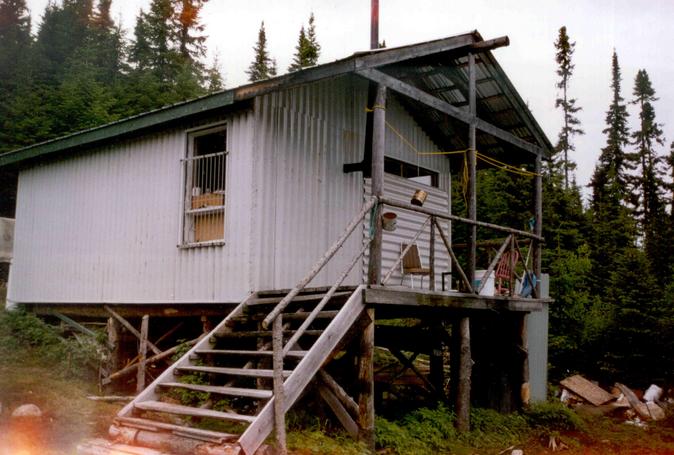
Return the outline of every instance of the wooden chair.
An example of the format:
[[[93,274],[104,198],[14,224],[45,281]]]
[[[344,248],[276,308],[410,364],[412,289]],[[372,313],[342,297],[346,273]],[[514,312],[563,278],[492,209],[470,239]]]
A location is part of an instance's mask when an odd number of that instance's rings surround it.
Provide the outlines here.
[[[507,251],[502,254],[495,271],[496,285],[496,295],[504,295],[510,291],[510,280],[515,267],[519,259],[519,251]],[[504,287],[504,279],[506,284],[508,282],[508,287]]]
[[[431,270],[430,268],[424,268],[421,263],[421,260],[418,248],[416,244],[412,244],[407,252],[404,256],[401,262],[401,286],[406,275],[410,275],[412,288],[414,288],[414,276],[421,276],[421,286],[423,289],[423,276],[430,276]],[[401,253],[406,249],[408,245],[403,243],[401,246]]]

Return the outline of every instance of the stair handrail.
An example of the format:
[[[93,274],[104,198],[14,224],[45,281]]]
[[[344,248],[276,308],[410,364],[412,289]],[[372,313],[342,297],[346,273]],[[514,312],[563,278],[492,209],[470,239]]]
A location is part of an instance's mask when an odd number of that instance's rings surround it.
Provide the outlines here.
[[[365,202],[360,212],[350,221],[343,233],[314,265],[309,272],[271,311],[262,322],[263,328],[268,329],[274,320],[323,268],[343,245],[359,224],[378,201],[378,197],[373,197]]]
[[[373,239],[369,238],[364,244],[358,254],[356,254],[335,283],[332,286],[299,327],[285,345],[282,352],[284,358],[295,344],[299,340],[306,330],[316,318],[318,314],[331,299],[339,287],[347,277],[353,268],[364,254]]]

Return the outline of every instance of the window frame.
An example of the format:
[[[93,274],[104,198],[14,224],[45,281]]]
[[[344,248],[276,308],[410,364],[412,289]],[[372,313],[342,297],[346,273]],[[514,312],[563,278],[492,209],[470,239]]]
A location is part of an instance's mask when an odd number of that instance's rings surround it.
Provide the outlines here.
[[[180,161],[182,178],[181,187],[182,199],[180,219],[180,226],[178,248],[185,249],[221,246],[225,246],[227,211],[228,176],[229,170],[228,162],[229,152],[228,122],[218,122],[213,124],[203,125],[185,130],[185,155]],[[225,131],[225,139],[224,150],[200,156],[204,157],[223,156],[224,173],[223,204],[207,211],[215,213],[222,213],[223,222],[222,231],[222,238],[198,242],[190,239],[190,234],[188,230],[189,217],[194,217],[194,210],[204,210],[202,209],[191,209],[192,199],[192,182],[193,176],[188,162],[194,162],[195,142],[196,138],[219,132]]]

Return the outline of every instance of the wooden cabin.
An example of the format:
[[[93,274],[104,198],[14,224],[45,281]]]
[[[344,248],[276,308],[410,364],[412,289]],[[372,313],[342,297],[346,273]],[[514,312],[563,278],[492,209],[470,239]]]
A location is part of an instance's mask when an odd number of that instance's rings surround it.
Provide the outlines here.
[[[552,146],[490,51],[508,44],[508,38],[484,40],[477,31],[420,44],[358,53],[341,60],[224,91],[1,155],[0,166],[19,167],[14,250],[8,289],[8,304],[64,319],[109,317],[110,344],[120,343],[121,333],[140,343],[138,364],[130,369],[138,375],[140,395],[121,412],[110,431],[117,443],[144,440],[148,446],[209,447],[210,453],[254,453],[274,429],[281,447],[284,440],[284,415],[303,394],[316,390],[348,432],[372,445],[376,393],[372,357],[376,341],[414,371],[413,356],[429,354],[430,374],[416,374],[431,393],[446,398],[444,349],[450,353],[451,390],[461,425],[467,426],[470,401],[511,410],[532,398],[545,399],[548,291],[540,268],[542,220],[541,162]],[[480,157],[490,157],[530,171],[534,197],[531,202],[532,230],[483,223],[476,212],[476,169]],[[145,364],[169,354],[152,344],[171,320],[201,319],[207,336],[193,339],[191,351],[143,390]],[[227,412],[166,403],[161,393],[173,387],[258,402]],[[154,412],[234,422],[241,429],[231,433],[150,420]],[[452,215],[451,180],[466,169],[468,216]],[[489,263],[478,263],[478,228],[501,233]],[[458,224],[471,227],[466,248],[453,250],[452,232]],[[181,372],[206,374],[209,384],[181,384]],[[379,326],[379,321],[404,318],[421,321],[413,327]],[[354,368],[332,367],[338,350],[353,358]],[[485,284],[505,268],[498,295]],[[532,261],[522,260],[525,241]],[[101,453],[88,446],[81,453]]]

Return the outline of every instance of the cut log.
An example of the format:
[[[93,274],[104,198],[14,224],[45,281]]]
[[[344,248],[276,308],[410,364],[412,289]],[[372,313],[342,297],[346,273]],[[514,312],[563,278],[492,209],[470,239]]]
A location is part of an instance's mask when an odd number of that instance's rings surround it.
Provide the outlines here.
[[[575,375],[565,379],[560,382],[561,385],[595,406],[599,406],[612,400],[614,397],[608,392],[579,375]]]

